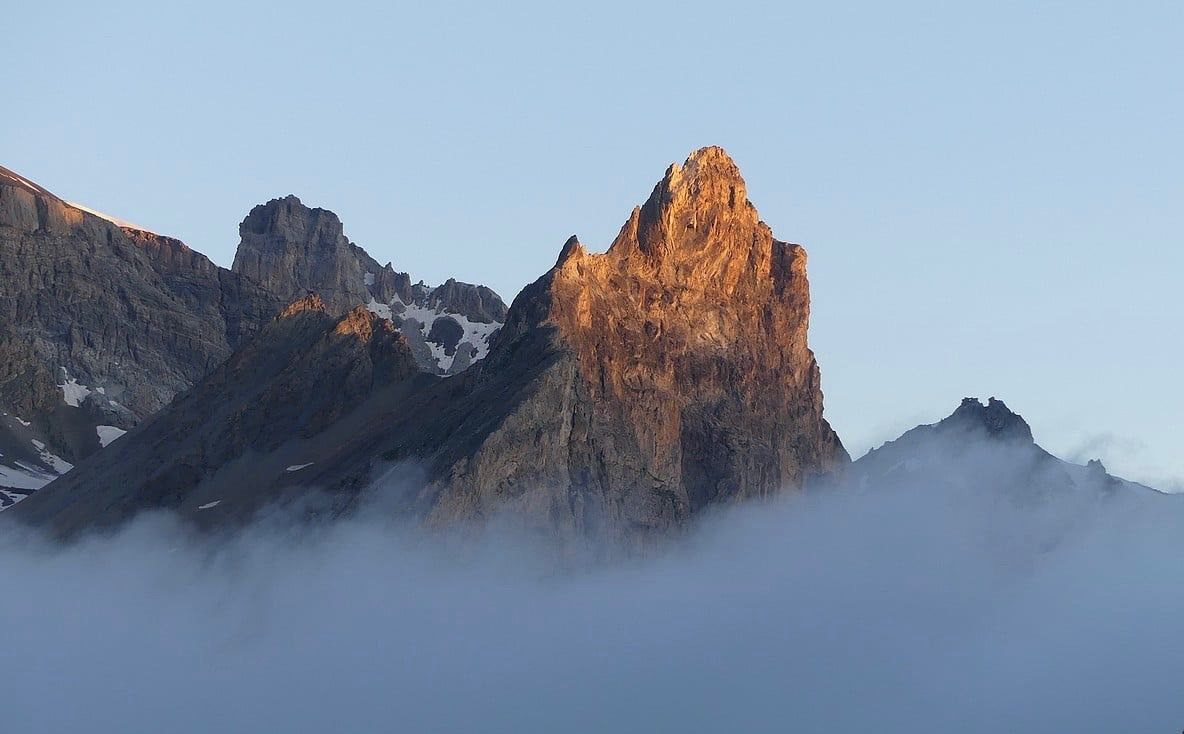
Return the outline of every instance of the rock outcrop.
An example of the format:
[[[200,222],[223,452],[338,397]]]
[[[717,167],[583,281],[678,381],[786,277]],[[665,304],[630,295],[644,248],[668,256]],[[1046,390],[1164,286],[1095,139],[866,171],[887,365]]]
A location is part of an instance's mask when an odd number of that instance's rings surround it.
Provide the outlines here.
[[[413,282],[407,273],[396,272],[390,263],[382,267],[366,251],[346,238],[341,220],[330,210],[306,207],[297,197],[291,195],[256,206],[240,224],[240,241],[232,270],[260,283],[286,301],[314,291],[324,299],[329,313],[339,316],[361,304],[397,325],[406,335],[418,362],[424,370],[437,374],[455,374],[486,355],[493,334],[505,319],[506,306],[499,296],[487,287],[462,283],[452,279],[435,288]],[[443,340],[458,327],[460,333],[450,345]],[[435,321],[442,318],[449,322],[435,328]]]
[[[342,373],[330,367],[293,367],[293,355],[310,350],[328,327],[325,315],[299,337],[287,337],[285,320],[243,348],[222,369],[160,415],[152,426],[128,437],[120,452],[89,459],[75,481],[70,476],[15,508],[16,515],[67,534],[98,524],[117,522],[146,507],[169,506],[208,519],[214,501],[223,517],[240,519],[265,498],[287,496],[295,485],[330,492],[335,512],[348,512],[365,489],[387,489],[386,508],[437,525],[480,523],[504,514],[550,537],[637,541],[681,525],[707,506],[795,489],[845,466],[849,457],[823,416],[819,370],[806,342],[810,303],[803,248],[776,240],[755,212],[734,162],[719,148],[706,148],[670,168],[644,205],[634,211],[607,252],[589,255],[574,237],[565,245],[555,266],[516,298],[486,358],[449,379],[405,370],[411,340],[381,341],[402,367],[390,379],[361,381],[367,388],[333,405]],[[239,435],[249,436],[234,449],[179,450],[171,445],[186,436]],[[333,328],[369,346],[376,326],[354,311]],[[315,411],[288,409],[259,395],[282,395],[290,404],[330,400]],[[446,350],[456,338],[455,329],[439,328]],[[150,489],[133,481],[140,475],[161,477]],[[158,448],[138,454],[144,442]]]
[[[7,169],[0,169],[0,414],[0,443],[9,448],[0,459],[0,487],[20,489],[46,481],[94,452],[159,409],[206,374],[272,317],[281,303],[256,284],[216,265],[175,239],[128,227],[64,200]]]
[[[521,373],[533,374],[520,399],[472,451],[439,472],[445,476],[431,487],[429,519],[442,523],[483,518],[510,504],[542,526],[557,520],[574,533],[650,531],[678,525],[709,504],[762,496],[798,486],[849,461],[840,441],[824,419],[818,366],[807,344],[809,297],[804,248],[774,239],[752,205],[737,167],[721,148],[697,150],[682,166],[672,165],[645,204],[635,210],[605,254],[588,254],[575,237],[566,243],[554,268],[517,297],[493,353],[479,369],[483,384],[476,393],[513,390]]]
[[[365,275],[377,273],[381,268],[372,258],[345,237],[341,221],[332,211],[304,206],[297,197],[290,195],[254,207],[240,225],[240,241],[232,268],[234,272],[247,276],[288,301],[313,291],[323,298],[330,312],[340,316],[358,305],[365,305],[370,299]]]

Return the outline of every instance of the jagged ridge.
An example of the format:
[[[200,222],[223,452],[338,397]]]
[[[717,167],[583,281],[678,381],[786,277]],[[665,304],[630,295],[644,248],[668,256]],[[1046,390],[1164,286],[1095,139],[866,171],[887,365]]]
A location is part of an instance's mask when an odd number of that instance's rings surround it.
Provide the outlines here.
[[[345,512],[363,488],[401,475],[398,466],[414,466],[422,473],[412,486],[403,485],[386,506],[436,525],[483,521],[504,513],[550,536],[637,540],[679,525],[707,505],[793,489],[848,462],[847,454],[823,417],[818,368],[806,343],[809,299],[803,248],[775,240],[749,201],[735,165],[722,150],[709,147],[670,169],[644,205],[635,210],[606,254],[592,255],[570,240],[555,267],[516,297],[485,361],[448,380],[427,374],[401,379],[340,410],[335,420],[308,432],[306,416],[270,415],[265,403],[242,401],[232,381],[215,375],[194,390],[204,404],[244,405],[240,418],[258,431],[252,460],[207,465],[209,454],[100,456],[87,466],[88,482],[61,482],[16,509],[25,518],[71,533],[97,522],[117,522],[136,510],[163,502],[196,515],[212,501],[228,517],[242,518],[241,510],[289,492],[295,484],[327,489],[337,497],[334,512]],[[139,472],[186,479],[186,489],[164,499],[147,489],[109,496]],[[187,395],[157,420],[187,426],[195,436],[220,434]],[[228,364],[265,358],[262,338],[241,350]],[[301,458],[292,454],[288,437],[294,429],[304,432]],[[327,386],[339,377],[330,371],[314,379]],[[339,242],[336,228],[317,225]],[[294,481],[287,464],[303,467]],[[281,373],[256,370],[272,381]],[[304,394],[280,391],[295,402]],[[131,436],[125,452],[141,437]]]

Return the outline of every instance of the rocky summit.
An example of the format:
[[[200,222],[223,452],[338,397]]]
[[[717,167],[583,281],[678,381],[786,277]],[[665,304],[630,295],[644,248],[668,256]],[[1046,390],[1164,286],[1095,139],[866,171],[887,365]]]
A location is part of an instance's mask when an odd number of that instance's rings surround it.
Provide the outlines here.
[[[341,221],[331,211],[306,207],[293,195],[255,207],[240,226],[241,241],[232,271],[219,267],[180,241],[67,201],[12,171],[0,167],[0,511],[14,505],[143,422],[214,370],[239,346],[265,326],[284,305],[315,290],[325,313],[339,318],[360,307],[383,316],[401,333],[420,371],[455,375],[483,357],[506,315],[506,306],[492,290],[451,280],[434,289],[378,263],[344,237]]]
[[[380,338],[386,317],[416,318],[416,308],[431,308],[439,288],[419,299],[391,269],[376,267],[350,248],[333,217],[288,198],[271,202],[248,216],[235,271],[279,290],[300,291],[319,278],[329,283],[328,297],[291,308],[212,375],[126,440],[119,455],[100,455],[15,509],[16,516],[65,535],[122,521],[147,508],[168,507],[208,524],[243,521],[262,505],[313,492],[328,515],[350,513],[368,492],[381,493],[385,510],[437,526],[480,523],[504,516],[551,537],[637,540],[681,525],[707,506],[799,488],[850,461],[824,417],[818,367],[807,343],[809,296],[804,248],[775,239],[751,203],[737,167],[722,149],[706,147],[670,168],[604,254],[589,254],[574,237],[563,246],[555,266],[516,297],[482,360],[454,377],[406,369],[415,349],[407,333]],[[469,319],[495,318],[496,304],[477,290],[445,284],[464,296]],[[370,295],[372,317],[342,308],[360,296],[357,277]],[[349,359],[303,360],[307,351],[349,355]],[[436,334],[442,340],[457,340],[455,328]]]
[[[432,521],[482,518],[508,505],[542,525],[555,523],[576,532],[602,527],[611,535],[677,526],[708,504],[766,495],[801,486],[813,475],[827,473],[849,461],[840,441],[824,419],[818,367],[807,343],[809,296],[804,248],[776,240],[755,211],[736,165],[721,148],[705,148],[669,168],[644,205],[635,209],[606,253],[590,255],[574,237],[564,245],[555,267],[516,298],[501,336],[470,397],[482,409],[493,395],[516,395],[503,417],[472,438],[472,449],[459,456],[435,454],[438,476],[429,491]],[[530,382],[519,387],[521,374],[531,374]]]
[[[506,318],[506,306],[499,296],[487,287],[450,280],[435,288],[413,281],[407,273],[395,271],[391,263],[381,266],[368,253],[345,236],[342,222],[332,211],[305,206],[297,197],[289,195],[255,207],[240,225],[240,241],[232,268],[286,300],[297,299],[312,291],[321,296],[330,314],[341,315],[360,304],[395,324],[404,334],[420,368],[439,374],[456,374],[486,355],[494,335]]]

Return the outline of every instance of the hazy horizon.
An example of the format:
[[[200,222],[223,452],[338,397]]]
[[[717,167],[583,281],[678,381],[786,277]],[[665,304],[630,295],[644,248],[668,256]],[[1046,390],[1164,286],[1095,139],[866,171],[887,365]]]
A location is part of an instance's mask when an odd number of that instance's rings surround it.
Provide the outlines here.
[[[564,240],[574,232],[593,250],[602,250],[667,167],[703,145],[721,145],[737,159],[755,204],[778,237],[807,246],[813,295],[811,343],[821,365],[827,417],[855,456],[917,424],[944,418],[963,396],[1000,397],[1031,423],[1038,443],[1066,459],[1102,458],[1115,474],[1166,489],[1179,488],[1184,471],[1176,440],[1184,399],[1176,378],[1184,348],[1171,335],[1184,316],[1179,288],[1184,104],[1173,91],[1183,60],[1184,9],[1176,4],[955,8],[933,3],[783,6],[635,5],[397,8],[368,3],[292,4],[283,11],[218,2],[182,9],[135,1],[111,6],[26,4],[10,10],[13,112],[0,118],[0,163],[65,198],[181,239],[223,266],[232,262],[239,221],[253,205],[287,193],[340,214],[351,241],[431,284],[451,277],[492,286],[507,300],[551,265]]]

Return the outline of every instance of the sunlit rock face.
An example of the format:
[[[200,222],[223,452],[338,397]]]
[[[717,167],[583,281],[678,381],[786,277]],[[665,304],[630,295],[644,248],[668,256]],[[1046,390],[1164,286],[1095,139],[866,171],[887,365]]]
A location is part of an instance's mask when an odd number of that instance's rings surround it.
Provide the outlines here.
[[[537,370],[529,390],[474,452],[451,469],[430,514],[438,522],[481,516],[510,503],[543,524],[556,521],[578,532],[599,526],[617,534],[676,526],[708,504],[765,495],[802,486],[812,475],[829,472],[849,461],[845,450],[824,418],[818,366],[807,344],[809,297],[804,249],[775,239],[749,200],[737,166],[721,148],[704,148],[668,170],[645,204],[634,211],[606,253],[589,255],[574,238],[564,246],[556,266],[517,298],[492,355],[481,369],[485,379],[505,381],[518,372]]]
[[[288,328],[276,326],[238,351],[221,370],[155,418],[159,426],[182,426],[174,453],[148,429],[119,441],[120,454],[102,454],[87,462],[86,484],[65,478],[16,508],[15,515],[65,534],[126,519],[136,511],[164,504],[205,523],[241,521],[269,501],[279,501],[302,488],[332,499],[325,515],[349,514],[363,496],[381,495],[383,509],[440,528],[509,520],[549,538],[642,542],[677,528],[708,506],[795,490],[848,464],[848,456],[823,416],[818,366],[807,344],[809,296],[803,248],[776,240],[750,203],[737,167],[721,149],[708,147],[668,170],[645,204],[634,211],[606,253],[589,255],[574,238],[565,245],[555,266],[516,297],[484,358],[450,378],[406,367],[419,359],[409,332],[436,339],[443,355],[458,358],[468,326],[433,321],[426,330],[406,328],[434,311],[433,292],[394,294],[386,305],[371,290],[373,316],[357,308],[342,319],[329,299],[304,298]],[[304,358],[312,344],[324,342],[350,359]],[[377,327],[397,320],[404,326],[396,340]],[[248,441],[227,449],[224,437],[245,431]],[[379,288],[384,278],[363,273],[362,285]],[[337,228],[318,225],[300,231],[329,232],[337,244]],[[171,477],[172,484],[135,480],[152,474]],[[292,407],[306,402],[319,408],[312,414]],[[338,398],[343,379],[356,387]],[[279,396],[274,401],[249,399],[254,394]],[[254,387],[246,394],[234,374]]]

